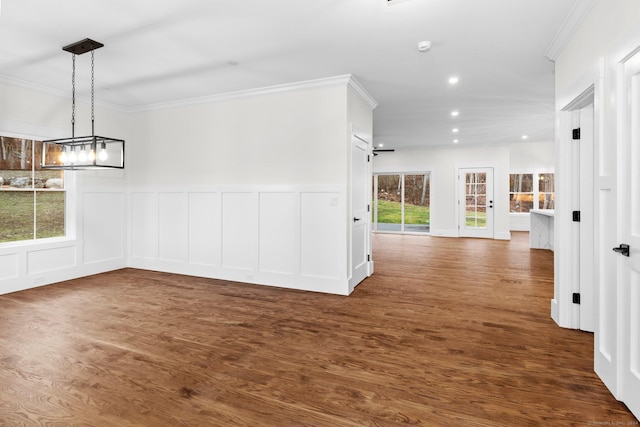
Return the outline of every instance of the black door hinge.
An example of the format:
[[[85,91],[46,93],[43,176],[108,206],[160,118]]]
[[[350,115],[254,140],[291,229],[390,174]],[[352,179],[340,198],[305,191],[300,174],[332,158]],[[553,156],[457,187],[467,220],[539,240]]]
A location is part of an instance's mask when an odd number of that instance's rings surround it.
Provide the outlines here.
[[[581,132],[580,133],[580,128],[577,128],[572,130],[572,139],[575,140],[579,140]]]
[[[580,304],[580,293],[573,293],[572,295],[573,299],[573,303],[576,304]]]
[[[581,218],[580,211],[573,211],[572,214],[572,218],[573,222],[580,222]]]
[[[370,162],[370,155],[367,155],[367,162]]]
[[[370,212],[370,205],[367,205],[367,212]]]
[[[371,261],[371,257],[368,253],[367,257],[367,261]]]

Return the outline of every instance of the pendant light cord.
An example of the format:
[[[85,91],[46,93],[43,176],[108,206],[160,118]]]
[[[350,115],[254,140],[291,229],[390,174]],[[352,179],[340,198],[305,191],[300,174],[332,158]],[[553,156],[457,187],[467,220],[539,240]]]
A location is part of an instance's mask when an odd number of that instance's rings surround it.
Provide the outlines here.
[[[94,106],[94,52],[92,49],[91,54],[91,120],[92,132],[92,136],[95,136],[94,123],[95,119]]]
[[[72,127],[72,138],[75,137],[75,103],[76,105],[75,99],[76,101],[75,94],[75,59],[76,55],[72,53],[72,121],[71,119]]]

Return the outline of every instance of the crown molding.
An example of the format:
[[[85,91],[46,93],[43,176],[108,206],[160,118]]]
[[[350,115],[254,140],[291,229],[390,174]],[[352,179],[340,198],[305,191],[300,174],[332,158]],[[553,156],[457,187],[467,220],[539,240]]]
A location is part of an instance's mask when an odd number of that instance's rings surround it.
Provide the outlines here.
[[[359,82],[353,75],[349,75],[349,79],[347,85],[350,88],[359,95],[364,102],[373,110],[380,104],[376,101],[373,97]]]
[[[71,91],[62,90],[48,86],[26,81],[12,77],[0,75],[0,84],[6,84],[11,86],[15,86],[66,99],[71,100]],[[128,113],[127,108],[119,105],[102,101],[94,101],[94,104],[99,107],[122,113]],[[76,99],[81,102],[89,104],[91,100],[89,97],[81,96],[76,95]]]
[[[545,50],[543,55],[547,58],[552,61],[556,60],[575,32],[584,20],[598,0],[576,0],[572,8],[556,32],[552,40]]]
[[[337,76],[305,81],[244,90],[167,102],[128,107],[110,103],[96,101],[94,105],[122,113],[134,113],[195,105],[207,103],[213,103],[239,99],[287,92],[336,86],[349,87],[373,110],[379,105],[365,88],[361,85],[352,74]],[[0,75],[0,83],[16,86],[67,99],[71,99],[70,92],[6,76]],[[86,102],[90,102],[89,98],[80,97],[76,99]]]
[[[359,83],[355,79],[351,74],[298,82],[237,91],[219,94],[160,103],[145,105],[128,109],[128,112],[134,113],[171,108],[182,107],[208,103],[214,103],[251,97],[261,96],[294,91],[327,87],[338,86],[346,86],[353,87],[356,92],[365,99],[373,99]]]

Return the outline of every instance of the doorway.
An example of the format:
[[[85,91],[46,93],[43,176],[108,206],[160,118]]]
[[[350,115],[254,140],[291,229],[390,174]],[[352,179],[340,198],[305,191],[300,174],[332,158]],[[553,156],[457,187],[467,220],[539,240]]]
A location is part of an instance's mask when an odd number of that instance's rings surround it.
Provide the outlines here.
[[[351,291],[365,278],[372,274],[369,212],[370,189],[369,185],[371,174],[370,160],[371,156],[371,144],[354,134],[351,145],[351,195],[350,210],[351,214],[350,237],[351,243],[350,260],[350,275],[349,286]]]
[[[417,173],[403,173],[381,174],[373,175],[373,192],[374,198],[373,203],[374,207],[372,217],[374,231],[429,234],[430,230],[430,207],[431,181],[429,172],[419,172]]]
[[[493,209],[494,205],[493,186],[493,168],[460,168],[457,175],[459,182],[459,195],[458,202],[459,210],[458,225],[460,237],[490,238],[494,239],[494,213]]]

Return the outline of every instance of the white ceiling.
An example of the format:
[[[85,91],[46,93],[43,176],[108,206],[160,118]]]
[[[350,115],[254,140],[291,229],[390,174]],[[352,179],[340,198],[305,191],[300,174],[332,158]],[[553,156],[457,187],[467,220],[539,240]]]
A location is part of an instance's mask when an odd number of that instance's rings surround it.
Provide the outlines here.
[[[544,55],[556,36],[572,19],[591,0],[176,0],[0,0],[0,79],[70,93],[71,55],[61,47],[88,37],[106,44],[96,52],[96,102],[131,111],[160,103],[349,74],[353,74],[380,104],[374,112],[374,142],[387,148],[411,148],[429,146],[451,146],[455,137],[460,145],[517,143],[525,133],[530,141],[551,141],[554,137],[554,64]],[[79,97],[88,93],[89,54],[77,57],[77,90]],[[429,53],[418,53],[417,44],[425,39],[433,42]],[[452,87],[446,80],[455,74],[461,81]],[[457,119],[450,116],[452,110],[460,111]],[[454,127],[460,130],[457,135],[451,134]]]

